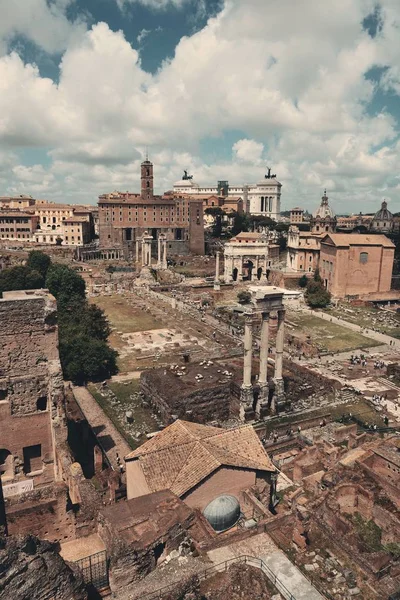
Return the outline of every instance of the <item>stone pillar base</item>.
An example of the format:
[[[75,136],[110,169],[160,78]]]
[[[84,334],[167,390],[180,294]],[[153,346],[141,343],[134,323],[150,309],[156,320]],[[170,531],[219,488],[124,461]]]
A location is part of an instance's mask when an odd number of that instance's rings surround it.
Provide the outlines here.
[[[260,403],[259,412],[259,417],[260,419],[264,419],[269,415],[270,411],[268,404],[268,401],[266,401],[261,404]]]
[[[240,414],[240,419],[244,422],[251,422],[255,420],[255,413],[251,405],[241,405]]]
[[[275,387],[275,391],[274,395],[275,395],[278,401],[280,401],[284,400],[285,395],[284,390],[284,382],[282,378],[278,379],[274,380]]]
[[[213,287],[214,291],[220,291],[221,287],[220,289],[220,283],[219,281],[215,281]]]
[[[253,394],[253,390],[252,386],[246,386],[242,385],[241,389],[240,402],[240,417],[242,421],[251,421],[255,419],[255,414],[253,408],[253,401],[254,399]]]
[[[255,409],[256,416],[260,418],[262,418],[261,411],[261,407],[265,406],[266,404],[268,408],[268,403],[269,387],[267,382],[262,382],[260,383],[259,384],[259,393]]]

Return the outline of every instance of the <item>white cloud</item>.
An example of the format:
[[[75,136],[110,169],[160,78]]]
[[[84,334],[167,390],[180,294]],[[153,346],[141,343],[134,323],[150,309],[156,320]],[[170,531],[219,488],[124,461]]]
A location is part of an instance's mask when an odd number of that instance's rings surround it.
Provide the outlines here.
[[[371,202],[384,192],[396,199],[398,181],[392,176],[400,170],[397,145],[398,123],[385,111],[372,116],[365,110],[376,88],[364,75],[375,65],[388,67],[385,84],[396,91],[400,76],[396,70],[400,55],[395,18],[400,19],[400,6],[393,0],[384,0],[382,33],[372,39],[361,27],[362,20],[375,8],[373,0],[339,0],[329,4],[308,0],[307,7],[289,0],[271,4],[270,0],[226,0],[224,10],[196,34],[181,39],[171,60],[166,61],[155,75],[144,72],[137,52],[126,40],[122,32],[114,32],[104,23],[98,23],[89,32],[76,34],[76,25],[64,39],[67,48],[61,60],[59,84],[41,77],[36,67],[24,64],[16,54],[0,58],[0,143],[6,148],[35,145],[49,148],[53,163],[41,174],[43,183],[56,199],[66,196],[94,201],[97,194],[115,187],[137,189],[140,156],[149,145],[159,190],[168,189],[187,167],[199,183],[211,183],[221,178],[240,183],[260,180],[268,163],[283,183],[283,205],[302,203],[311,209],[318,201],[323,187],[327,184],[337,210],[362,210],[362,202]],[[199,142],[207,139],[211,154],[213,139],[230,130],[240,131],[229,162],[215,158],[206,165],[199,155]],[[8,180],[12,189],[41,184],[33,179],[37,172],[13,167]],[[58,0],[57,9],[62,16],[68,0]],[[47,38],[48,47],[55,47],[55,42]],[[137,42],[143,41],[143,29]]]
[[[143,28],[139,33],[137,37],[137,41],[140,46],[144,40],[151,32],[151,30]]]
[[[258,164],[260,163],[264,148],[264,145],[253,140],[247,139],[241,139],[236,142],[233,146],[233,155],[238,161],[243,163]]]
[[[45,0],[0,0],[0,55],[6,51],[7,43],[16,35],[21,35],[26,37],[49,53],[56,53],[64,50],[85,31],[86,27],[83,18],[79,18],[74,22],[70,22],[66,15],[66,8],[76,0],[56,0],[50,3]]]

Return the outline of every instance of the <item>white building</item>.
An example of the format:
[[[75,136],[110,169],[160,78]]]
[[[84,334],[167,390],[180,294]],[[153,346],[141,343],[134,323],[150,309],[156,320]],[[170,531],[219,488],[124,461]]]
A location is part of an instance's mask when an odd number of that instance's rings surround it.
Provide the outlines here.
[[[282,184],[276,179],[275,175],[271,175],[271,168],[261,181],[255,184],[234,185],[230,186],[228,181],[219,181],[217,186],[201,187],[188,176],[186,171],[183,179],[175,183],[173,187],[174,193],[178,194],[199,195],[236,196],[240,196],[243,200],[243,210],[251,215],[266,216],[276,221],[280,221],[280,212],[281,192]]]

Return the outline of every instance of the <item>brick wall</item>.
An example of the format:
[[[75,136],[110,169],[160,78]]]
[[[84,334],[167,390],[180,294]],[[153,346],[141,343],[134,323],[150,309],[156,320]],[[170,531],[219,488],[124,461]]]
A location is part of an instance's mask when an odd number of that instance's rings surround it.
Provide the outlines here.
[[[219,469],[182,497],[186,504],[193,508],[197,508],[202,511],[213,499],[222,494],[229,494],[235,496],[239,499],[241,491],[255,484],[256,480],[256,472],[252,470],[229,467],[220,467]]]

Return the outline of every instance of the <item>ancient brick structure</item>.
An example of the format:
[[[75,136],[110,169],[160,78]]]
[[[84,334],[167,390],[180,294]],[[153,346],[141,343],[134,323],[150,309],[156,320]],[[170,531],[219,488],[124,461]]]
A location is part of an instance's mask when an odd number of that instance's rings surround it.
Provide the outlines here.
[[[160,368],[143,371],[140,378],[141,390],[145,397],[160,414],[166,424],[171,423],[176,417],[203,423],[219,420],[224,421],[230,417],[232,399],[231,390],[232,377],[224,374],[224,372],[233,372],[232,368],[220,364],[216,365],[210,365],[205,372],[202,364],[188,364],[182,371]],[[202,379],[196,379],[198,374],[202,374]],[[182,377],[177,373],[183,373]]]
[[[63,414],[62,403],[64,391],[61,368],[58,355],[58,338],[56,320],[56,303],[54,298],[44,291],[20,292],[6,292],[0,303],[0,328],[2,335],[0,350],[0,466],[5,496],[7,497],[10,484],[28,487],[52,482],[61,478],[55,458],[54,438],[56,428],[60,426]]]

